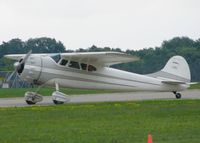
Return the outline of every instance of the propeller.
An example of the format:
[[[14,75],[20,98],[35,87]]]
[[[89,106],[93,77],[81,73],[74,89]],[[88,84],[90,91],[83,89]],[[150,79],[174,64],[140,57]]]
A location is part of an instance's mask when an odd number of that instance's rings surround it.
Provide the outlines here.
[[[20,63],[20,64],[24,64],[31,54],[32,52],[32,50],[30,50],[25,56],[21,62]]]
[[[13,71],[7,79],[6,82],[9,82],[13,76],[14,74],[18,72],[19,74],[23,71],[24,65],[24,64],[27,60],[31,54],[32,52],[32,50],[30,50],[24,57],[24,58],[19,60],[19,61],[14,63],[15,70]]]

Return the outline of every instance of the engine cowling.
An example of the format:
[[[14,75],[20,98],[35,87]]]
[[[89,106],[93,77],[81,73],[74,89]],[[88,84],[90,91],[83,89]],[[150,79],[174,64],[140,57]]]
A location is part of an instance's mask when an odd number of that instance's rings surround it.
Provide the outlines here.
[[[40,77],[42,70],[42,57],[40,56],[31,55],[27,60],[17,71],[17,72],[20,77],[21,78],[26,81],[30,83],[38,84],[42,84],[40,82]]]

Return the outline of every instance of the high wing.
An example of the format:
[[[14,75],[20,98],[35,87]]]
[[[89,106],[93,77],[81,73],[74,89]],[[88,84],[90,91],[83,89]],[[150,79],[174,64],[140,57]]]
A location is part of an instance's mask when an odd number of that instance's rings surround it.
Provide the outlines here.
[[[7,54],[9,55],[5,55],[3,56],[9,59],[15,60],[19,60],[25,56],[27,54]],[[54,54],[30,54],[33,55],[46,56],[50,56]]]
[[[31,54],[34,55],[45,56],[49,56],[60,55],[62,59],[68,59],[83,62],[93,64],[99,66],[108,66],[121,63],[125,63],[133,61],[135,61],[139,60],[139,58],[135,56],[128,55],[124,53],[116,52],[76,52],[72,53],[61,53],[37,54]],[[25,54],[11,54],[9,55],[5,55],[5,57],[11,59],[16,60],[20,60],[23,56],[24,58]]]
[[[135,61],[139,60],[139,58],[135,56],[128,55],[124,53],[116,52],[86,52],[84,53],[61,53],[61,57],[64,59],[70,59],[74,60],[88,63],[96,65],[108,66],[121,63],[125,63],[133,61]]]

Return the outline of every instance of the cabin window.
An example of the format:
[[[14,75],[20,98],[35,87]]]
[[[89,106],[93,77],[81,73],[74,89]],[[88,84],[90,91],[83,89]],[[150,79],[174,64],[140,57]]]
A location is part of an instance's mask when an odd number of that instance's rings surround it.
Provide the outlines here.
[[[79,64],[81,65],[81,69],[83,70],[87,70],[87,64],[83,63]]]
[[[68,62],[68,60],[63,59],[60,61],[60,65],[61,65],[65,66]]]
[[[95,67],[92,65],[88,65],[84,63],[80,63],[75,61],[69,61],[69,64],[68,61],[63,59],[62,59],[60,63],[60,65],[67,65],[67,63],[68,63],[68,67],[72,68],[79,69],[91,72],[94,71],[98,70],[95,68],[97,67]]]
[[[95,67],[92,65],[88,65],[88,71],[96,71],[97,70],[96,67]]]
[[[68,66],[72,68],[80,69],[79,64],[79,63],[74,61],[70,61],[69,65]]]

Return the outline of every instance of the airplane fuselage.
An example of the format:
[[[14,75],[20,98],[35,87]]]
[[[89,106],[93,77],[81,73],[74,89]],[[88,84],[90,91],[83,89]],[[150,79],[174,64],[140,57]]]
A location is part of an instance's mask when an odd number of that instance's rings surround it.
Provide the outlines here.
[[[51,86],[55,86],[55,83],[59,84],[59,86],[63,87],[67,87],[87,89],[96,89],[115,90],[138,91],[136,90],[151,91],[180,91],[188,88],[188,85],[184,84],[179,84],[175,85],[163,83],[160,79],[151,77],[150,76],[137,74],[124,71],[108,67],[97,67],[97,71],[91,71],[73,68],[66,66],[61,65],[55,62],[51,57],[47,56],[30,56],[25,65],[23,71],[20,75],[21,78],[29,82],[41,85],[43,84]]]

